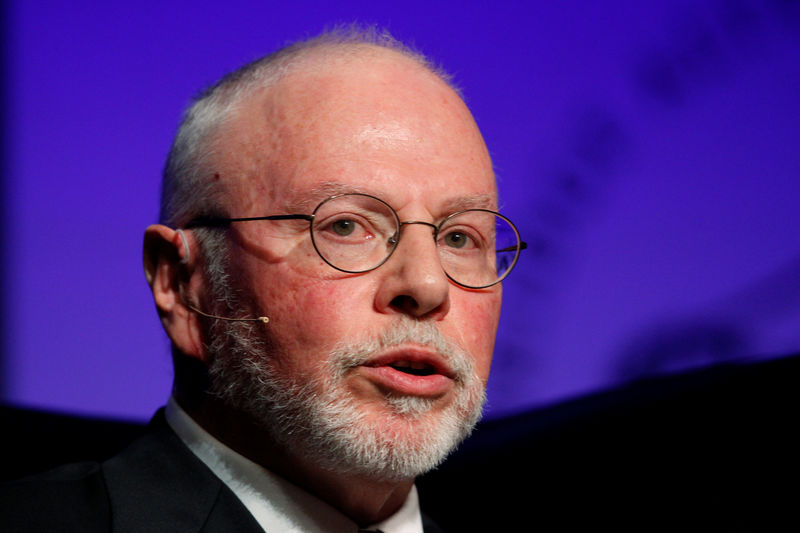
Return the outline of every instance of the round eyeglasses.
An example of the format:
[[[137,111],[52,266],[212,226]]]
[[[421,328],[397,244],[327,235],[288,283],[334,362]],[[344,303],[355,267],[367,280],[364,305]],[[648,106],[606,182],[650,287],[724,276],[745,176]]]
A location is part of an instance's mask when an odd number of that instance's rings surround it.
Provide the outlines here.
[[[526,246],[513,223],[501,214],[485,209],[467,209],[449,215],[437,225],[421,221],[400,221],[394,209],[381,199],[361,193],[347,193],[330,197],[320,203],[310,215],[294,214],[239,218],[198,217],[189,222],[184,228],[224,226],[234,222],[301,219],[309,221],[310,234],[314,248],[322,259],[333,268],[346,273],[363,273],[378,268],[389,259],[399,243],[403,226],[419,224],[431,227],[443,270],[449,279],[460,286],[471,289],[487,288],[503,280],[515,266],[521,252]]]

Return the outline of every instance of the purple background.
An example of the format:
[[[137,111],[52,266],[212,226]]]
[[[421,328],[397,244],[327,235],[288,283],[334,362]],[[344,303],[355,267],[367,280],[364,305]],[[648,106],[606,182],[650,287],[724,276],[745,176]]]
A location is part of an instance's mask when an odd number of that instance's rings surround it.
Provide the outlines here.
[[[6,2],[4,197],[4,305],[2,399],[4,403],[143,421],[166,400],[172,379],[169,351],[141,271],[142,229],[156,220],[160,170],[187,98],[226,72],[287,42],[338,22],[375,22],[444,64],[463,89],[493,155],[506,214],[515,220],[531,246],[504,287],[506,300],[490,386],[489,415],[495,417],[617,385],[641,376],[671,372],[722,361],[781,356],[800,349],[800,3],[791,1],[511,2],[225,2],[17,2]]]

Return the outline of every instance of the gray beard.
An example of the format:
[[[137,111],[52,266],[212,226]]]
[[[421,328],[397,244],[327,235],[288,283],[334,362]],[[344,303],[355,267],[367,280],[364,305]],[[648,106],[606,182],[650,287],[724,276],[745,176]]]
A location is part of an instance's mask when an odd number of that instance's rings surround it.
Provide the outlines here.
[[[211,342],[207,347],[212,358],[209,370],[210,392],[238,411],[245,413],[265,430],[272,441],[287,451],[332,472],[388,481],[409,480],[434,468],[469,435],[481,416],[485,398],[485,385],[475,372],[470,356],[458,347],[447,341],[433,324],[401,315],[391,327],[371,340],[341,344],[332,349],[313,380],[283,375],[276,367],[273,357],[277,354],[286,357],[269,337],[269,324],[215,320],[209,325]],[[346,379],[348,372],[375,356],[379,350],[404,344],[414,344],[430,347],[439,353],[454,372],[455,396],[448,406],[438,406],[435,399],[398,395],[387,395],[383,398],[389,414],[381,419],[369,414],[347,388]],[[216,298],[223,316],[239,316],[252,306],[238,305],[236,294],[227,286],[228,276],[217,277]]]

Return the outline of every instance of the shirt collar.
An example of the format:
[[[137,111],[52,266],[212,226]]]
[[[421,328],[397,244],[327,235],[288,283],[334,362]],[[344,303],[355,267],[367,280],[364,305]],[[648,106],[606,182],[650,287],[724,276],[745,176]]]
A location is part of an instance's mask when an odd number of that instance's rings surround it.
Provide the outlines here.
[[[354,533],[359,530],[357,524],[330,505],[234,451],[219,441],[197,424],[178,404],[173,398],[169,398],[164,414],[169,425],[193,453],[218,477],[231,489],[265,531],[280,531],[290,533]],[[421,516],[416,488],[412,487],[407,499],[397,512],[380,523],[372,525],[367,529],[379,529],[385,533],[422,533]]]

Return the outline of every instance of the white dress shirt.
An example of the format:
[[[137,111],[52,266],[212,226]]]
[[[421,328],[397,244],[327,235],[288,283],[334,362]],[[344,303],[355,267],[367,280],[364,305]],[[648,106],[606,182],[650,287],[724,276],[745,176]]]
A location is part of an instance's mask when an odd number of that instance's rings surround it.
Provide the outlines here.
[[[165,409],[166,420],[170,426],[193,453],[224,482],[241,501],[267,533],[355,533],[359,530],[357,524],[330,505],[232,450],[216,439],[196,423],[177,403],[174,398],[170,398]],[[378,529],[386,533],[423,533],[421,516],[416,488],[412,488],[404,504],[397,512],[382,522],[370,526],[366,529]]]

